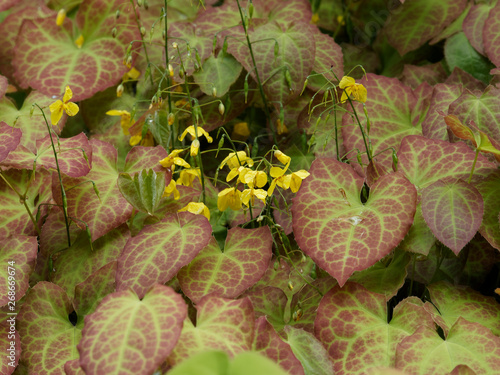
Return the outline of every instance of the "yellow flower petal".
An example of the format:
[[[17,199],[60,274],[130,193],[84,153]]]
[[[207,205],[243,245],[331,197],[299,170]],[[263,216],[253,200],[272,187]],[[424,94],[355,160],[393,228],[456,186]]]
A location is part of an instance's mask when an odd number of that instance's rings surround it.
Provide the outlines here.
[[[138,144],[139,144],[140,140],[141,142],[142,136],[140,135],[135,135],[131,137],[129,141],[130,146],[134,146]]]
[[[168,186],[166,186],[163,195],[163,197],[169,197],[173,192],[174,196],[174,199],[177,200],[180,198],[180,194],[177,189],[176,187],[176,183],[174,180],[170,180],[170,182]]]
[[[63,23],[66,17],[66,10],[64,9],[60,9],[57,15],[56,20],[56,24],[57,26],[61,26]]]
[[[66,86],[65,91],[63,98],[63,102],[66,103],[71,99],[73,95],[72,91],[69,86]]]
[[[291,159],[290,157],[286,155],[282,152],[280,150],[276,150],[275,152],[274,150],[274,155],[282,164],[286,164],[290,163]]]
[[[56,125],[58,123],[62,116],[63,112],[63,104],[61,100],[57,100],[56,102],[52,103],[49,107],[49,109],[51,113],[51,121],[52,125]]]
[[[355,79],[351,77],[347,76],[343,76],[339,84],[339,88],[344,89],[347,87],[352,86],[355,84]]]
[[[190,212],[194,214],[201,214],[205,216],[209,221],[210,219],[210,212],[208,208],[204,203],[200,202],[198,203],[194,202],[190,202],[189,204],[184,207],[178,210],[178,212],[182,212],[186,211]]]
[[[196,139],[192,141],[190,149],[190,155],[193,156],[193,157],[198,155],[198,152],[200,147],[200,143],[198,139]]]
[[[80,34],[80,35],[75,41],[76,46],[80,49],[80,47],[81,49],[84,42],[84,38],[83,35]]]
[[[192,169],[185,169],[181,170],[179,177],[176,181],[177,184],[180,185],[188,186],[192,186],[195,178],[198,177],[200,180],[201,176],[200,169],[198,168],[194,168]]]
[[[232,139],[235,139],[243,141],[247,139],[250,135],[250,131],[246,122],[241,122],[234,125],[233,130],[231,136]]]
[[[79,106],[72,102],[67,102],[69,103],[64,104],[64,109],[68,116],[75,116],[79,111]]]

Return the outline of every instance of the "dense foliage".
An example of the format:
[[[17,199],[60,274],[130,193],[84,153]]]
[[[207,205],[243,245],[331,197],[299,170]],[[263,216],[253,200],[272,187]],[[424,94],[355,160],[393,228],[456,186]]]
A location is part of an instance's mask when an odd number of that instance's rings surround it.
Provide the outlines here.
[[[500,367],[500,169],[500,2],[496,0],[204,0],[0,0],[0,270],[0,374],[13,374],[495,374]]]

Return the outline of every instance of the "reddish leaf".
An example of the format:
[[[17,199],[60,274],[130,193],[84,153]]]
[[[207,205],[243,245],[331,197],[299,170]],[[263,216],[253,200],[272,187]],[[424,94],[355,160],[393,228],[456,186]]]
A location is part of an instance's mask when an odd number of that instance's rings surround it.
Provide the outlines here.
[[[426,82],[433,86],[444,81],[447,76],[442,64],[440,62],[434,64],[424,65],[422,66],[405,64],[403,70],[401,81],[406,85],[414,89],[416,89],[421,83]]]
[[[461,85],[471,90],[478,90],[482,91],[486,88],[485,84],[474,77],[472,75],[457,67],[456,66],[453,70],[451,75],[446,79],[445,83],[448,84]]]
[[[64,368],[64,373],[67,375],[85,375],[85,373],[81,367],[80,365],[80,361],[79,359],[75,359],[65,363]]]
[[[449,115],[444,117],[446,123],[455,136],[461,139],[469,140],[475,143],[474,135],[470,128],[462,124],[458,118],[454,115]]]
[[[363,180],[348,165],[335,160],[323,158],[314,160],[310,170],[311,175],[303,182],[303,186],[293,201],[292,212],[295,237],[302,250],[339,282],[342,287],[354,271],[366,269],[385,256],[399,244],[412,224],[415,211],[417,193],[413,185],[399,173],[393,173],[382,177],[371,187],[369,201],[363,204],[360,197]]]
[[[288,303],[288,299],[283,290],[272,286],[261,288],[246,292],[242,295],[249,298],[255,311],[255,318],[266,317],[267,321],[272,324],[275,329],[279,331],[285,326],[285,311]]]
[[[481,224],[483,216],[483,200],[481,195],[475,187],[461,180],[447,179],[440,179],[424,189],[422,193],[422,212],[425,220],[438,240],[448,247],[457,255],[460,251],[475,235]]]
[[[425,221],[422,212],[421,202],[419,202],[417,207],[412,226],[402,242],[399,247],[405,251],[419,254],[427,256],[433,245],[435,244],[436,240],[431,230]]]
[[[33,236],[25,236],[16,234],[0,241],[0,248],[2,251],[0,254],[0,262],[5,265],[5,270],[0,279],[0,306],[8,305],[9,312],[16,312],[16,302],[24,296],[29,286],[29,275],[32,271],[37,254],[38,247],[37,238]],[[10,285],[13,280],[15,285]]]
[[[235,298],[258,281],[264,274],[268,267],[272,254],[272,238],[268,226],[255,229],[231,228],[228,232],[223,252],[222,253],[217,242],[213,236],[210,242],[196,257],[190,264],[179,272],[178,277],[182,290],[194,303],[198,303],[203,296],[213,293],[218,296],[228,298]]]
[[[322,73],[323,77],[311,77],[308,85],[311,89],[316,91],[320,90],[321,92],[325,90],[324,84],[328,81],[337,82],[336,76],[339,80],[343,75],[344,70],[343,63],[343,56],[341,47],[335,43],[334,39],[328,35],[322,33],[317,29],[312,31],[315,41],[316,52],[312,69],[314,73]]]
[[[494,5],[486,3],[479,3],[472,6],[468,14],[464,20],[462,27],[464,32],[468,39],[470,43],[480,54],[485,55],[483,40],[483,30],[487,19],[490,12]]]
[[[0,99],[2,99],[7,91],[8,87],[8,82],[7,78],[1,75],[0,76]]]
[[[500,250],[500,227],[499,223],[500,201],[498,198],[500,195],[500,174],[498,171],[494,171],[475,185],[481,194],[483,198],[485,210],[479,232],[495,249]]]
[[[13,128],[7,125],[4,121],[0,121],[0,134],[2,134],[2,142],[0,145],[0,163],[8,156],[10,152],[16,149],[20,142],[22,134],[21,130]]]
[[[304,372],[301,363],[294,354],[290,347],[290,345],[281,340],[280,336],[276,332],[272,325],[267,321],[265,317],[261,317],[256,320],[255,327],[255,336],[253,348],[255,351],[259,352],[277,363],[290,374],[302,375]]]
[[[86,374],[123,373],[150,374],[160,365],[171,352],[180,336],[183,322],[187,315],[187,307],[180,295],[174,292],[172,288],[162,285],[154,284],[141,301],[130,289],[113,293],[104,298],[93,314],[85,316],[85,324],[82,334],[82,339],[78,347],[81,356],[80,363]]]
[[[0,361],[0,373],[7,375],[11,375],[17,367],[21,352],[21,345],[19,333],[15,329],[16,316],[6,316],[5,320],[0,322],[0,332],[3,334],[0,338],[0,348],[4,356],[2,361]]]
[[[495,7],[489,12],[489,16],[484,24],[483,32],[483,36],[484,50],[491,61],[498,67],[500,67],[500,3],[497,3]]]
[[[75,327],[68,319],[69,314],[73,311],[73,307],[65,292],[57,285],[47,282],[39,282],[29,292],[17,318],[19,332],[22,346],[21,361],[26,364],[30,373],[51,374],[64,374],[63,365],[69,360],[78,358],[75,348],[81,337],[82,320]]]
[[[225,351],[232,357],[237,354],[242,352],[251,350],[254,333],[255,319],[251,301],[247,298],[236,300],[225,299],[213,296],[205,296],[197,305],[197,311],[196,328],[188,317],[185,321],[181,335],[177,344],[168,360],[169,364],[174,365],[195,354],[203,351],[216,349]]]
[[[195,257],[209,242],[211,233],[211,227],[207,219],[201,215],[195,215],[188,212],[183,212],[169,215],[160,222],[144,228],[139,234],[128,241],[118,261],[118,267],[116,276],[117,290],[124,290],[131,287],[141,298],[153,283],[164,283],[174,277],[181,268],[191,262]]]
[[[15,5],[21,1],[19,0],[4,0],[0,1],[0,11],[4,11],[7,10]]]

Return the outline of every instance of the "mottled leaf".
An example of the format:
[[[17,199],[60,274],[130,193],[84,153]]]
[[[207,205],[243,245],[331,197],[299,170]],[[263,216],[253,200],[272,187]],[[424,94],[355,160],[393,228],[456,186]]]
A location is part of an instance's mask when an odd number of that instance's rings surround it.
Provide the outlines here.
[[[472,6],[462,25],[463,30],[469,41],[476,51],[483,55],[485,55],[483,39],[483,30],[490,11],[494,5],[490,2],[481,2],[483,3],[478,3]]]
[[[252,303],[255,313],[256,318],[265,317],[270,324],[278,331],[282,329],[285,325],[285,315],[288,299],[285,293],[281,289],[271,286],[266,287],[246,292],[243,296],[248,297]]]
[[[2,136],[2,144],[0,144],[0,163],[8,156],[10,152],[16,149],[20,142],[22,134],[21,130],[13,128],[7,125],[4,121],[0,121],[0,133]]]
[[[425,221],[422,212],[421,202],[419,202],[415,214],[413,223],[409,231],[400,245],[400,248],[408,252],[420,254],[426,256],[428,255],[430,250],[435,243],[436,239],[431,230]]]
[[[268,227],[263,227],[256,229],[246,229],[236,227],[229,229],[224,248],[222,253],[216,240],[212,237],[210,242],[196,257],[190,264],[179,272],[178,277],[183,292],[196,304],[203,296],[213,293],[218,296],[228,298],[235,298],[258,281],[263,276],[267,269],[272,255],[272,237]]]
[[[335,76],[341,79],[344,71],[343,62],[343,56],[341,47],[337,44],[331,36],[322,33],[318,30],[314,30],[313,34],[315,41],[316,52],[312,69],[312,73],[322,74],[322,76],[313,77],[309,78],[308,87],[315,91],[324,91],[325,89],[324,84],[328,83],[327,79],[332,82],[337,82]]]
[[[200,87],[201,91],[207,95],[213,96],[215,88],[216,97],[221,97],[227,93],[230,87],[238,78],[242,70],[242,65],[231,55],[220,52],[218,56],[216,57],[212,55],[202,64],[202,69],[194,73],[193,76],[195,81]]]
[[[15,329],[16,315],[11,316],[7,316],[5,320],[0,322],[0,331],[2,334],[0,338],[0,348],[4,356],[0,362],[0,370],[2,374],[11,375],[18,365],[21,352],[21,345],[19,333]]]
[[[500,201],[498,198],[500,195],[500,172],[496,171],[492,171],[488,176],[480,181],[475,185],[483,197],[484,205],[485,209],[482,222],[479,231],[484,238],[496,249],[500,251],[500,226],[499,221],[500,205]]]
[[[483,37],[484,49],[486,54],[493,63],[498,67],[500,67],[500,3],[497,3],[495,7],[490,11],[487,19],[484,24],[483,31]]]
[[[446,78],[446,72],[443,67],[442,63],[436,63],[434,64],[424,65],[422,66],[406,64],[404,66],[401,81],[406,85],[414,89],[416,89],[421,83],[426,82],[432,85],[437,85],[435,84],[442,83]]]
[[[374,264],[394,249],[405,236],[413,221],[416,205],[417,190],[401,174],[395,173],[383,176],[371,187],[369,200],[365,204],[361,203],[361,191],[364,180],[356,174],[352,168],[333,159],[315,159],[310,170],[311,175],[303,182],[302,187],[293,201],[292,212],[295,237],[301,249],[315,261],[318,266],[324,269],[338,281],[341,287],[354,271],[360,271]]]
[[[202,215],[195,215],[188,212],[182,212],[166,216],[161,222],[144,228],[139,234],[129,240],[125,246],[121,255],[118,260],[118,265],[116,277],[117,290],[124,290],[131,287],[141,298],[153,283],[164,283],[174,277],[181,268],[191,262],[195,257],[209,242],[211,233],[211,227],[207,219]]]
[[[162,363],[171,352],[180,336],[183,322],[187,315],[187,307],[181,296],[168,286],[154,284],[141,300],[132,290],[126,290],[113,293],[104,298],[93,314],[85,316],[85,324],[82,334],[82,339],[78,347],[81,356],[80,363],[86,374],[123,373],[151,374]]]

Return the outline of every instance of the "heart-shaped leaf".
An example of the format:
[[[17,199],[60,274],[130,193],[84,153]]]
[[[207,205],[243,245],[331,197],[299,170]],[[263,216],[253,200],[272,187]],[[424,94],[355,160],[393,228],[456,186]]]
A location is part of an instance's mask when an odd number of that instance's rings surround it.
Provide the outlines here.
[[[79,357],[75,349],[81,337],[81,330],[83,326],[83,320],[79,320],[76,325],[72,324],[68,317],[73,311],[73,307],[64,290],[54,284],[47,282],[39,282],[29,292],[17,318],[18,327],[22,346],[21,361],[27,365],[29,372],[36,373],[64,374],[64,364],[68,361]]]
[[[335,76],[339,79],[342,77],[344,71],[342,50],[340,46],[336,43],[332,37],[319,31],[319,29],[313,29],[313,33],[315,41],[316,52],[313,67],[313,73],[323,74],[319,76],[309,78],[308,87],[315,91],[324,91],[328,82],[327,80],[334,82],[338,81]]]
[[[211,55],[202,65],[202,69],[194,73],[193,76],[196,83],[200,85],[200,90],[206,94],[211,96],[215,93],[215,97],[221,97],[227,93],[230,87],[238,78],[242,70],[242,65],[231,55],[220,52],[217,57]]]
[[[420,66],[416,65],[405,64],[403,70],[401,81],[406,85],[414,89],[416,89],[421,83],[426,82],[433,86],[439,83],[443,83],[447,76],[446,72],[443,67],[443,66],[440,62],[438,63]]]
[[[7,125],[4,121],[0,121],[0,134],[2,134],[2,142],[0,145],[0,163],[8,156],[10,152],[16,149],[20,142],[22,134],[21,130],[13,128]]]
[[[317,265],[324,269],[338,281],[341,287],[353,273],[367,268],[385,256],[399,244],[412,224],[416,206],[417,193],[413,185],[398,172],[382,176],[370,189],[370,197],[364,205],[361,201],[361,190],[363,186],[363,180],[350,166],[332,159],[323,158],[314,160],[310,170],[311,175],[304,181],[302,187],[293,200],[292,212],[295,237],[302,250],[314,260]]]
[[[472,6],[462,25],[463,30],[469,41],[476,51],[483,55],[485,55],[483,39],[483,29],[486,24],[487,19],[490,11],[493,8],[494,4],[486,2],[483,2]]]
[[[424,189],[422,193],[422,212],[425,220],[438,240],[448,247],[457,255],[460,251],[475,235],[481,224],[483,216],[483,200],[481,195],[475,187],[461,180],[449,179],[441,179]]]
[[[172,350],[180,336],[183,322],[187,315],[187,307],[181,296],[168,286],[154,284],[141,301],[130,289],[113,293],[104,298],[93,314],[85,316],[85,324],[82,334],[82,339],[78,347],[81,356],[80,363],[86,374],[119,373],[128,373],[147,374],[152,373],[166,358]]]
[[[52,18],[25,20],[22,25],[16,43],[13,64],[16,70],[15,76],[21,84],[33,87],[48,95],[61,95],[66,85],[70,86],[74,95],[73,100],[78,101],[90,97],[94,94],[116,84],[128,69],[122,63],[128,43],[141,39],[137,26],[134,9],[123,0],[90,0],[82,3],[77,13],[74,26],[72,19],[66,18],[62,26],[57,26]],[[83,36],[84,44],[78,47],[75,42],[79,36]],[[118,30],[115,38],[110,34],[114,25]],[[120,9],[119,22],[115,16],[115,11]]]
[[[120,174],[118,181],[118,186],[122,194],[127,200],[131,204],[138,210],[146,213],[152,216],[159,204],[159,203],[165,188],[165,174],[161,173],[157,174],[154,170],[148,170],[144,169],[133,177],[125,173]]]
[[[490,11],[487,19],[484,23],[483,30],[483,37],[484,49],[486,54],[493,63],[498,67],[500,67],[500,49],[499,45],[500,37],[500,3],[497,3],[495,7]]]
[[[354,374],[364,374],[367,368],[375,366],[393,366],[396,355],[396,348],[402,339],[414,333],[419,326],[434,327],[433,319],[425,311],[420,300],[414,297],[403,300],[394,310],[393,317],[389,324],[387,320],[387,303],[384,295],[370,292],[360,285],[355,283],[348,283],[342,288],[337,286],[330,290],[323,298],[319,306],[315,324],[315,335],[323,344],[328,351],[335,365],[335,373]],[[380,345],[366,345],[366,342],[376,342]]]
[[[228,353],[231,358],[242,351],[251,351],[254,334],[255,321],[254,312],[250,300],[247,298],[236,300],[232,300],[211,296],[206,296],[196,305],[197,311],[196,328],[189,318],[185,320],[179,340],[168,360],[171,365],[175,365],[187,358],[197,353],[211,349],[223,350]]]
[[[179,272],[178,277],[183,292],[196,304],[203,296],[213,293],[218,296],[228,298],[236,297],[253,285],[263,276],[267,269],[272,255],[272,239],[269,227],[265,226],[257,229],[245,229],[237,227],[231,228],[228,232],[223,252],[222,253],[217,242],[213,236],[210,242],[196,257],[188,266]]]
[[[212,229],[207,219],[202,215],[195,215],[188,212],[182,212],[169,215],[160,222],[146,227],[137,235],[128,241],[118,261],[118,266],[116,278],[117,290],[132,288],[141,298],[153,283],[164,283],[174,277],[181,268],[191,262],[195,257],[209,242]]]

